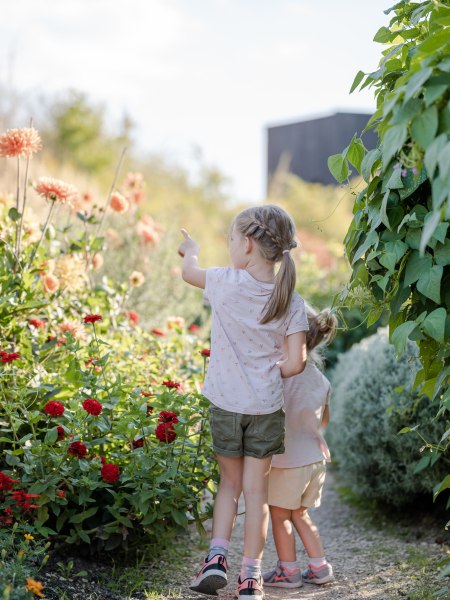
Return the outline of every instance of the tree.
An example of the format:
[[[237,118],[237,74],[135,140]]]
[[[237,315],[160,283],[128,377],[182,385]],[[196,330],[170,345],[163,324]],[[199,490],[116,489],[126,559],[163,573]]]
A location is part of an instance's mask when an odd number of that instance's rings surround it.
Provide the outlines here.
[[[99,173],[106,169],[110,170],[117,161],[123,147],[130,144],[130,134],[132,123],[126,114],[124,117],[120,132],[115,135],[108,133],[105,123],[105,112],[103,107],[92,105],[85,94],[77,91],[70,91],[61,99],[54,102],[50,108],[50,115],[48,128],[44,135],[49,141],[55,155],[58,159],[72,162],[75,167],[91,174]]]

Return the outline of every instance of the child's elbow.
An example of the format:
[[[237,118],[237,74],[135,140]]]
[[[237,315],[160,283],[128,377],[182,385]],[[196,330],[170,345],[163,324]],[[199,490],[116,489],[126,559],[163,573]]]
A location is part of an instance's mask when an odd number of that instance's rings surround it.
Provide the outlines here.
[[[181,273],[182,278],[185,282],[190,283],[191,281],[191,272],[189,268],[185,267],[183,267]]]
[[[295,372],[294,374],[296,375],[302,373],[304,370],[306,365],[306,361],[304,360],[301,361],[301,362],[294,367]]]

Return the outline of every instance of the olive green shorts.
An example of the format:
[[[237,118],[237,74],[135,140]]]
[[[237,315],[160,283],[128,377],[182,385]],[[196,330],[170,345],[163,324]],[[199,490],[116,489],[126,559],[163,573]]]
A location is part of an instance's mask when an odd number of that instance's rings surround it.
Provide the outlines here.
[[[234,457],[249,456],[257,458],[264,458],[284,452],[285,418],[285,414],[282,408],[273,413],[260,415],[249,415],[226,411],[212,404],[210,404],[210,420],[214,451],[226,457]]]

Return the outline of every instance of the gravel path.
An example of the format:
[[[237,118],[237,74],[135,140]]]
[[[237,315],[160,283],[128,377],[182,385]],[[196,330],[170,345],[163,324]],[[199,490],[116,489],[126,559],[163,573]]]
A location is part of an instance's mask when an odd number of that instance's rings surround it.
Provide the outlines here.
[[[355,518],[356,509],[349,505],[343,504],[339,498],[333,476],[328,473],[321,507],[310,513],[320,530],[328,561],[332,563],[336,578],[336,583],[319,586],[307,584],[301,588],[292,590],[270,588],[266,590],[266,600],[310,597],[319,600],[332,600],[342,598],[350,600],[386,600],[396,598],[427,598],[432,596],[413,594],[414,590],[426,584],[428,590],[445,584],[438,581],[436,563],[445,556],[446,549],[439,538],[439,530],[421,527],[398,529],[393,533],[365,525],[360,518]],[[243,541],[243,516],[239,516],[234,530],[229,557],[230,572],[228,588],[219,592],[219,600],[232,600],[242,555]],[[263,561],[263,570],[269,569],[276,561],[276,553],[270,531]],[[198,600],[207,597],[192,593],[186,586],[179,587],[175,586],[171,589],[179,593],[170,597],[185,600]],[[306,555],[299,541],[298,546],[298,558],[306,564]],[[443,596],[446,600],[450,599],[450,588]]]

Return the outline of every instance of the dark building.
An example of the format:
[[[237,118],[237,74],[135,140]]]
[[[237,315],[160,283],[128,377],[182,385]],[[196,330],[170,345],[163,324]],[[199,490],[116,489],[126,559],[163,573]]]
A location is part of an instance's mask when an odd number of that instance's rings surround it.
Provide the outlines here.
[[[268,172],[267,187],[270,187],[271,179],[277,169],[290,172],[309,182],[319,182],[323,184],[337,184],[328,169],[327,160],[330,155],[340,153],[348,145],[355,133],[360,136],[371,116],[370,114],[354,113],[337,113],[333,115],[278,126],[268,127],[268,163],[267,168]],[[361,136],[366,149],[371,149],[376,146],[377,136],[373,130],[369,130]]]

